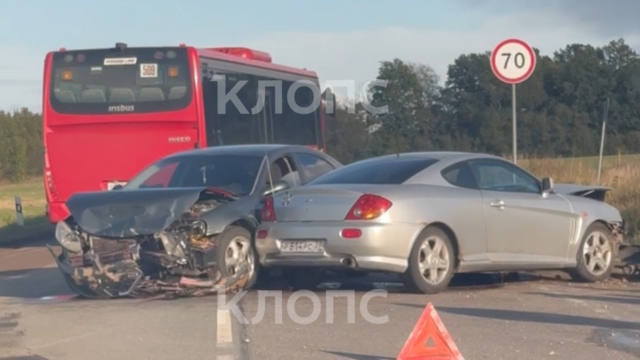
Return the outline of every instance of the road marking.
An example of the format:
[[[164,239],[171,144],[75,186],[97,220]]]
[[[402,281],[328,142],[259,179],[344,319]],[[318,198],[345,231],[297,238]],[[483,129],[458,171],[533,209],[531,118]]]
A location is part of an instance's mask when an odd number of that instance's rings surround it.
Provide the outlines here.
[[[234,355],[219,355],[215,358],[218,360],[233,360],[235,359]]]
[[[230,311],[227,309],[217,309],[217,340],[218,344],[229,343],[233,342],[231,319]]]

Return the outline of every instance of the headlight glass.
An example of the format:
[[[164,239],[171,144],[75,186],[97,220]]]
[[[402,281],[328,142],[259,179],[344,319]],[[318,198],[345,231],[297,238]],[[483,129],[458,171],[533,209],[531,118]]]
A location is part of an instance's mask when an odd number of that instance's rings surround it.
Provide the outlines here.
[[[60,221],[56,226],[55,236],[60,245],[72,252],[82,252],[82,240],[80,236],[76,233],[67,225],[65,221]]]
[[[191,224],[192,229],[195,233],[196,234],[201,236],[206,235],[207,231],[207,224],[204,220],[200,219],[195,221]]]

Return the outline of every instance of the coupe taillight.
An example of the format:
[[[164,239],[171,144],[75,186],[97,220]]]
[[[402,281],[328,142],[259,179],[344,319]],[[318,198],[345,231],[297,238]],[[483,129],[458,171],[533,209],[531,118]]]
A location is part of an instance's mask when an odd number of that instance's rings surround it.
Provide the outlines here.
[[[387,211],[392,205],[391,201],[383,197],[371,194],[363,194],[356,202],[349,211],[344,220],[369,220],[376,219]]]
[[[264,205],[261,212],[261,221],[264,222],[275,222],[276,218],[273,197],[269,197],[265,199]]]

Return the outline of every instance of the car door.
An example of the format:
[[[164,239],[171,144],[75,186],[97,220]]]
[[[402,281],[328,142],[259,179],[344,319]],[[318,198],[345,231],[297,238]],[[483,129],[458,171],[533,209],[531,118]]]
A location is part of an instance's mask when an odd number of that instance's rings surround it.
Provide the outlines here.
[[[487,252],[486,225],[483,199],[474,175],[467,160],[447,166],[441,171],[441,175],[444,180],[458,189],[457,196],[450,196],[447,208],[455,214],[452,218],[450,226],[454,228],[459,245],[462,250],[465,262],[488,262]]]
[[[313,180],[322,175],[335,169],[336,167],[332,164],[321,157],[310,153],[302,152],[295,152],[296,159],[299,165],[302,183],[305,184]]]
[[[488,256],[492,262],[537,265],[566,263],[569,244],[576,230],[577,218],[572,214],[570,205],[566,199],[554,193],[542,194],[540,181],[529,173],[509,162],[497,159],[470,160],[470,163],[482,195],[487,225]]]

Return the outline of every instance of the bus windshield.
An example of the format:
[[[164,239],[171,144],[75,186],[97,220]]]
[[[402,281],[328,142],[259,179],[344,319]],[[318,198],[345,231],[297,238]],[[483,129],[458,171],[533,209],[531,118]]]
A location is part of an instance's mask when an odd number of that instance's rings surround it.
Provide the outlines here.
[[[191,101],[191,92],[190,72],[186,48],[163,47],[165,48],[137,48],[86,50],[56,52],[53,56],[51,75],[51,84],[50,99],[53,109],[60,113],[79,114],[133,113],[177,110],[185,108]]]

